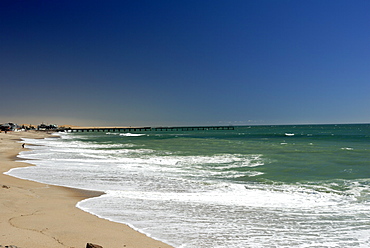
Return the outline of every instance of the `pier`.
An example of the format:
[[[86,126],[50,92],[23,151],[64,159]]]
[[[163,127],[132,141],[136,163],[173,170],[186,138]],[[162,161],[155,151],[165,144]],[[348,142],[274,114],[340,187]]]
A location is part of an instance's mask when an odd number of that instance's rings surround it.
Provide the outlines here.
[[[64,131],[69,132],[135,132],[156,131],[195,131],[202,130],[206,131],[211,130],[234,130],[234,126],[190,126],[188,127],[72,127],[64,130]]]

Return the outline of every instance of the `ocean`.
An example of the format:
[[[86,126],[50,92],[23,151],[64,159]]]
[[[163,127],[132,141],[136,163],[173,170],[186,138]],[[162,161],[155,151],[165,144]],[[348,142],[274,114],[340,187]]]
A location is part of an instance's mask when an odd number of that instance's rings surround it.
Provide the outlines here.
[[[348,125],[241,126],[231,130],[169,131],[152,131],[125,133],[115,132],[93,132],[59,133],[60,138],[28,139],[23,140],[31,150],[21,152],[18,157],[23,161],[37,166],[13,169],[6,174],[43,183],[106,192],[102,196],[81,201],[77,207],[103,218],[126,224],[147,235],[179,248],[318,247],[370,247],[370,124]]]

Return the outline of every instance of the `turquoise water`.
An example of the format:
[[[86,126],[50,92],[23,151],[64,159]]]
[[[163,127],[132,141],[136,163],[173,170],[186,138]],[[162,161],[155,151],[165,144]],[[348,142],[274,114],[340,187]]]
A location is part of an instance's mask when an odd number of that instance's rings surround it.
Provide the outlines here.
[[[111,133],[101,132],[79,133],[63,133],[59,139],[29,140],[25,142],[43,146],[29,146],[33,151],[20,153],[20,157],[37,166],[9,171],[11,175],[52,184],[105,191],[106,195],[79,203],[78,207],[101,217],[128,224],[142,232],[177,247],[340,247],[370,247],[370,125],[360,124],[356,125],[321,125],[255,126],[237,127],[233,130],[183,131],[166,131],[131,133]]]

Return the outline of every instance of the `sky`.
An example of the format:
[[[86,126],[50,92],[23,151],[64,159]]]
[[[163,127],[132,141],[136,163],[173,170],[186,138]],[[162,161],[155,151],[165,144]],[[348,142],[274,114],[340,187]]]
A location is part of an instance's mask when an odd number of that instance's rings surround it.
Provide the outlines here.
[[[108,1],[88,0],[0,0],[0,123],[13,122],[19,123],[94,126],[152,126],[297,124],[370,123],[370,1],[366,0],[252,0],[112,0]]]

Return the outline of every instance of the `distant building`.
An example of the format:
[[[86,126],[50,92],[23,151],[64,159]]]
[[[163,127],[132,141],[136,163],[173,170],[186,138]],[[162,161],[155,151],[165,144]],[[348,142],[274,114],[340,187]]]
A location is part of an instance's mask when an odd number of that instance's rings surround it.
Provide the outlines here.
[[[58,128],[58,126],[54,124],[47,125],[43,123],[41,124],[37,127],[37,130],[54,130]]]
[[[16,130],[20,128],[20,126],[14,123],[6,123],[4,124],[0,124],[0,130],[3,131],[12,131]]]

